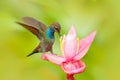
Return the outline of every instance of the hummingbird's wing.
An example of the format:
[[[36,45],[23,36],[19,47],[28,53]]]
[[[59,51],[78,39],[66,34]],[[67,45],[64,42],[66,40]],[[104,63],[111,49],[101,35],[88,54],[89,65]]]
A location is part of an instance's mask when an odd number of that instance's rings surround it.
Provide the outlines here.
[[[32,32],[33,34],[37,36],[40,40],[44,38],[45,36],[46,29],[47,29],[46,25],[41,22],[40,22],[37,20],[33,18],[29,17],[23,17],[23,22],[25,23],[17,22],[17,23],[21,25],[25,28]]]
[[[35,35],[40,39],[41,39],[40,33],[38,29],[35,28],[24,23],[19,22],[15,22],[18,24],[22,26],[33,33]]]
[[[47,26],[41,22],[31,17],[23,17],[23,21],[27,24],[31,26],[32,26],[40,31],[45,32],[47,28]]]

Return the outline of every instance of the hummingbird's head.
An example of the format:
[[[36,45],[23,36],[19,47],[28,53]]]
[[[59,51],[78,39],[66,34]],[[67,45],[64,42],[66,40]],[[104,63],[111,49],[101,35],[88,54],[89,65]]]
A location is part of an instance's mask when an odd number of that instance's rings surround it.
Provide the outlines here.
[[[61,28],[60,24],[56,22],[55,22],[51,24],[51,26],[55,31],[56,32],[57,32],[60,37],[60,32]]]

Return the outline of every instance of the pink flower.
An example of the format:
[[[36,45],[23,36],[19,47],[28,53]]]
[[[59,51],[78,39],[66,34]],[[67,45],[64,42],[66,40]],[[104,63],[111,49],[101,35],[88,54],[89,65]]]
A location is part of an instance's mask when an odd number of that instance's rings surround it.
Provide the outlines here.
[[[83,72],[85,70],[86,66],[80,59],[83,58],[83,57],[87,52],[90,46],[93,41],[96,34],[96,31],[93,32],[88,36],[81,40],[80,41],[77,37],[76,39],[76,33],[74,27],[75,26],[72,26],[68,34],[66,35],[68,36],[65,36],[61,37],[60,41],[61,45],[61,49],[62,49],[63,56],[58,56],[54,54],[44,54],[42,55],[42,59],[47,60],[51,62],[60,66],[61,66],[62,70],[69,75],[72,75]],[[72,80],[74,79],[69,79]]]

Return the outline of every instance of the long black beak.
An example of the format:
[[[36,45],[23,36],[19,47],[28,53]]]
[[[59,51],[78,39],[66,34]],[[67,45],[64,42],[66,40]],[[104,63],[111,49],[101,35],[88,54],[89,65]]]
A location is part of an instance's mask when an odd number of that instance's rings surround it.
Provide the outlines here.
[[[61,35],[62,34],[58,33],[59,37],[61,37]]]
[[[61,36],[60,31],[61,30],[56,30],[57,34],[58,32],[59,38]]]

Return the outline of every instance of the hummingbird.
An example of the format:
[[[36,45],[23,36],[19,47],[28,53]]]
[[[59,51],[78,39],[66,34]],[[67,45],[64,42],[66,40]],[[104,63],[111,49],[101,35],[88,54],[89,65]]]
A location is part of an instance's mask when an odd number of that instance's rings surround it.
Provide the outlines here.
[[[22,20],[24,22],[15,22],[18,24],[22,26],[28,30],[36,36],[40,41],[40,42],[36,48],[29,54],[26,56],[28,57],[34,54],[40,52],[44,52],[42,53],[50,51],[52,54],[53,52],[53,48],[52,48],[54,43],[55,37],[54,39],[54,34],[55,32],[58,33],[59,37],[60,36],[60,32],[61,28],[60,24],[56,22],[53,23],[49,26],[47,26],[43,23],[31,17],[23,17]]]

